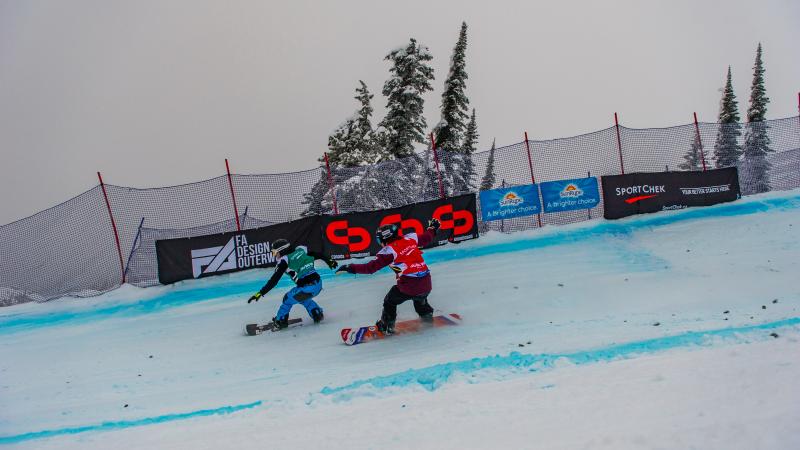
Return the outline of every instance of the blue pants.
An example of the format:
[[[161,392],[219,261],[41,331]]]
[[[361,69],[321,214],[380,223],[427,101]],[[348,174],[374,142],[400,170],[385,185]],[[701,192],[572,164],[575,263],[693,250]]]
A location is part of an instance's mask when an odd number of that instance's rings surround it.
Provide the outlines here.
[[[312,310],[318,308],[323,309],[312,299],[320,293],[322,289],[322,284],[320,280],[316,282],[302,287],[298,286],[293,288],[284,295],[282,303],[277,313],[276,318],[281,319],[288,317],[290,311],[295,304],[302,304],[310,315]]]

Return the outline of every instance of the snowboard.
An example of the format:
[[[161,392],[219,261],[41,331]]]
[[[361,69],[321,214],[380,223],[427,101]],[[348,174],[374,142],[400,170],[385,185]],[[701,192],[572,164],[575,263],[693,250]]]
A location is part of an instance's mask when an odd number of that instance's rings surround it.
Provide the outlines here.
[[[249,336],[254,336],[262,333],[268,331],[281,331],[274,328],[274,322],[270,322],[262,325],[256,324],[247,324],[245,327],[245,334]],[[302,322],[302,318],[296,318],[290,319],[288,321],[289,326]]]
[[[395,325],[395,335],[411,333],[430,328],[454,325],[460,325],[462,318],[458,314],[452,313],[448,314],[434,316],[432,322],[423,322],[420,318],[397,322]],[[391,336],[379,331],[375,325],[356,328],[345,328],[341,330],[341,337],[344,343],[350,346],[366,342]]]

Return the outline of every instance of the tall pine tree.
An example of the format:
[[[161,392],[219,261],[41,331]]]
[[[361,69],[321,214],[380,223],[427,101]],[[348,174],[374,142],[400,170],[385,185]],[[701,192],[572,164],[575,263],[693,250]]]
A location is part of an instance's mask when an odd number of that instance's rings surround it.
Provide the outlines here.
[[[465,54],[467,46],[467,24],[463,21],[459,38],[453,50],[450,63],[450,70],[444,85],[441,107],[441,121],[437,126],[435,132],[437,148],[450,152],[456,152],[460,150],[466,127],[466,123],[469,118],[469,100],[465,94],[466,82],[468,76],[465,69]]]
[[[417,44],[416,40],[411,38],[409,44],[404,47],[393,50],[384,58],[392,63],[390,70],[390,78],[385,82],[382,93],[387,97],[387,112],[380,125],[385,131],[385,147],[381,156],[382,161],[414,155],[414,143],[424,144],[426,140],[425,132],[427,124],[423,114],[424,103],[423,94],[432,90],[431,82],[434,78],[433,69],[427,63],[433,59],[427,47]]]
[[[688,151],[683,157],[685,161],[677,166],[682,170],[687,171],[701,170],[702,166],[701,154],[702,150],[700,136],[696,133],[694,133],[694,138]]]
[[[454,167],[453,182],[453,186],[454,194],[462,194],[474,190],[475,186],[473,180],[476,174],[472,156],[476,149],[479,136],[477,129],[476,114],[475,109],[473,108],[471,117],[466,129],[466,131],[461,149],[457,154],[459,156],[457,167]]]
[[[749,194],[767,192],[771,190],[769,176],[771,165],[766,159],[768,154],[773,151],[770,147],[770,139],[767,133],[769,127],[765,121],[768,101],[764,84],[764,75],[765,71],[762,60],[762,48],[760,42],[757,48],[750,100],[747,115],[747,121],[744,146],[744,161],[742,165],[742,193]]]
[[[373,113],[373,108],[371,104],[371,100],[374,96],[370,94],[366,84],[359,79],[360,87],[356,89],[356,95],[355,99],[359,101],[360,107],[356,114],[355,126],[358,131],[358,139],[353,144],[355,151],[359,157],[359,164],[375,162],[377,158],[376,151],[377,149],[371,121],[371,117]]]
[[[714,153],[715,163],[717,168],[729,167],[737,164],[741,156],[742,152],[738,142],[738,139],[741,134],[741,127],[737,101],[733,90],[731,70],[730,65],[728,69],[726,82],[720,104],[719,123],[719,127],[714,147]]]
[[[428,64],[432,57],[427,47],[418,44],[412,37],[408,45],[392,51],[384,58],[392,63],[390,70],[390,78],[385,82],[382,93],[387,97],[387,113],[379,125],[376,140],[380,146],[378,159],[384,163],[376,174],[382,173],[389,180],[380,180],[379,191],[383,197],[379,200],[382,205],[397,206],[408,204],[418,199],[425,174],[420,169],[424,163],[423,158],[414,153],[414,143],[424,144],[427,140],[425,133],[427,124],[423,115],[424,103],[423,94],[432,90],[433,70]]]
[[[479,191],[492,190],[496,181],[495,168],[495,142],[494,138],[490,149],[485,172],[480,184]],[[486,233],[489,229],[489,222],[481,222],[480,231]]]
[[[493,140],[492,146],[489,152],[489,156],[487,161],[487,165],[485,173],[483,177],[479,188],[481,191],[493,189],[493,187],[496,181],[495,168],[495,141]]]

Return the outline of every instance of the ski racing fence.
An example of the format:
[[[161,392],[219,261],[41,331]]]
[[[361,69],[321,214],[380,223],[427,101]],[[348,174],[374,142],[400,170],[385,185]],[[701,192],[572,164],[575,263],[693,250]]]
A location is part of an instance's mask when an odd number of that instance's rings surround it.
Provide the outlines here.
[[[748,124],[728,125],[696,123],[660,129],[631,129],[619,125],[580,136],[549,140],[531,140],[468,155],[431,150],[403,159],[353,168],[322,167],[294,173],[254,175],[232,174],[184,185],[146,189],[123,187],[103,183],[63,203],[0,228],[0,306],[72,296],[82,297],[102,294],[126,282],[140,287],[158,284],[155,242],[162,239],[197,236],[257,227],[293,220],[305,215],[343,213],[387,208],[469,192],[477,192],[483,181],[497,187],[593,176],[672,170],[701,170],[715,167],[714,146],[718,134],[728,127],[740,128],[739,145],[743,145]],[[768,178],[770,190],[786,190],[800,187],[800,116],[762,122],[770,141]],[[603,199],[595,209],[544,214],[479,224],[480,231],[496,230],[510,232],[548,225],[557,225],[603,217]],[[748,170],[739,170],[740,184],[747,187]],[[694,163],[686,167],[686,155],[693,153]],[[700,159],[695,153],[700,143]]]

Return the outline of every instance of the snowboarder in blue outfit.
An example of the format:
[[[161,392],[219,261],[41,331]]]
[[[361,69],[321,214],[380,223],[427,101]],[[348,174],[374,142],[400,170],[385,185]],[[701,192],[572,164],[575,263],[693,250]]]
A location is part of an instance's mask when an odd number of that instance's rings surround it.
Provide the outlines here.
[[[291,308],[298,303],[303,305],[316,324],[322,321],[324,317],[322,308],[312,299],[322,291],[322,281],[314,266],[315,259],[322,259],[332,270],[338,266],[337,262],[320,254],[309,252],[305,246],[299,246],[293,247],[287,239],[277,239],[272,244],[272,254],[278,261],[275,271],[266,284],[255,294],[248,299],[248,304],[258,300],[276,286],[281,277],[286,272],[297,285],[285,294],[273,322],[276,329],[282,329],[288,327],[288,319]]]

